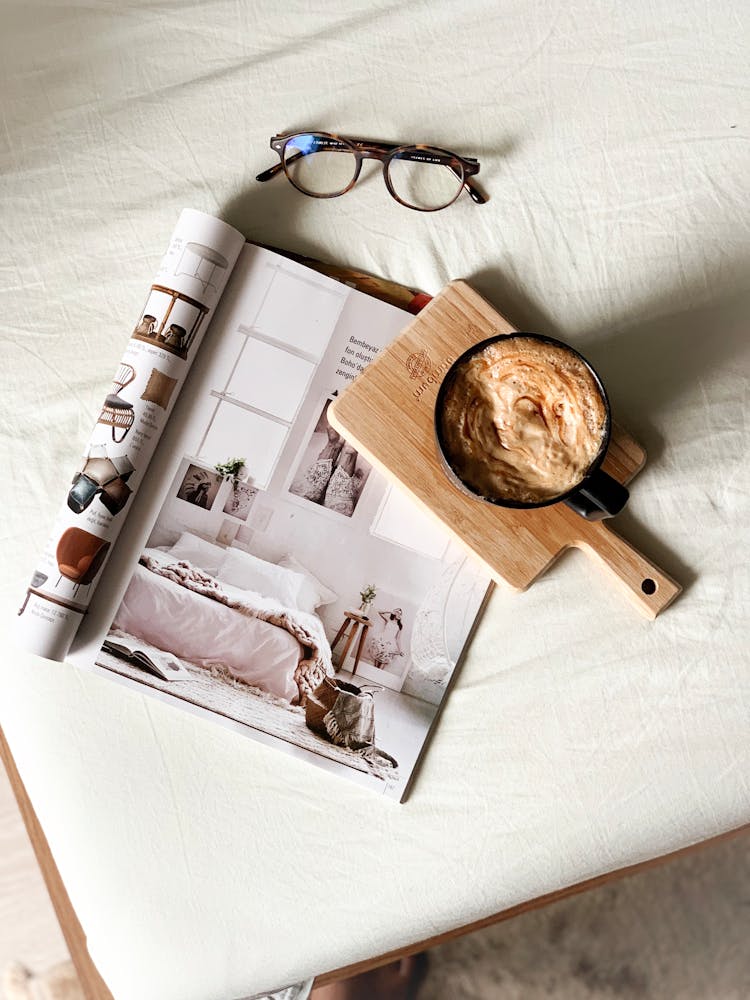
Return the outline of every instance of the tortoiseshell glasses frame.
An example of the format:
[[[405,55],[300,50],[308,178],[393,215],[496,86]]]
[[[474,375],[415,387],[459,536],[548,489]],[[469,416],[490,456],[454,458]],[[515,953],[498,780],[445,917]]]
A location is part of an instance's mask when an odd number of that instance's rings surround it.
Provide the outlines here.
[[[256,180],[260,182],[268,181],[283,171],[290,183],[303,194],[318,198],[332,198],[341,196],[353,188],[359,177],[363,160],[368,159],[379,161],[383,164],[383,177],[389,193],[399,204],[414,210],[428,212],[441,210],[453,203],[464,188],[476,204],[485,204],[488,198],[471,179],[481,170],[477,159],[462,156],[435,146],[420,144],[402,144],[364,139],[316,131],[301,131],[277,134],[270,139],[270,146],[280,157],[279,163],[257,175]],[[393,162],[402,161],[447,166],[455,177],[455,192],[443,203],[430,207],[425,207],[405,201],[394,188],[390,170]],[[312,152],[338,152],[350,153],[355,159],[352,178],[338,190],[323,193],[306,188],[294,175],[293,165]]]

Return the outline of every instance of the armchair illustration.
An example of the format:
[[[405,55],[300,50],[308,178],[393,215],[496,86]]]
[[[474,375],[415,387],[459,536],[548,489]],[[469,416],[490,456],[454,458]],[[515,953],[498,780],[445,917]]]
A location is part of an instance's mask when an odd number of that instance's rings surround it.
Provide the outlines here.
[[[132,366],[126,363],[121,363],[112,385],[112,391],[106,398],[97,422],[112,427],[112,438],[115,443],[121,443],[131,428],[135,419],[133,405],[122,398],[120,394],[124,388],[134,381],[136,375],[135,370]],[[121,436],[116,436],[119,431]]]
[[[70,527],[65,530],[59,540],[56,551],[56,558],[60,575],[58,585],[63,576],[75,584],[74,597],[80,586],[87,586],[93,581],[103,564],[111,544],[102,538],[77,527]]]

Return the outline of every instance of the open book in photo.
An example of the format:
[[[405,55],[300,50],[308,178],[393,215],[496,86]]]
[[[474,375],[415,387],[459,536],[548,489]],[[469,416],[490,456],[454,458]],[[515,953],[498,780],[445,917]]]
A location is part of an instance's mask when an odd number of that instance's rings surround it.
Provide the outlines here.
[[[191,680],[191,674],[180,660],[172,654],[166,653],[139,639],[122,637],[106,638],[102,646],[103,650],[120,657],[147,670],[166,681],[183,680]]]

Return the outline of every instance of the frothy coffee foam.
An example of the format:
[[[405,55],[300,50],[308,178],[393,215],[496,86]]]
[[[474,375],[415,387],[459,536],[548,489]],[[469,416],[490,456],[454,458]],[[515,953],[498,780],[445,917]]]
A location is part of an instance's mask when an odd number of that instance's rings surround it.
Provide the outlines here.
[[[443,411],[439,416],[445,456],[456,475],[473,491],[484,497],[531,503],[554,499],[580,483],[600,450],[607,420],[603,397],[588,367],[574,354],[561,347],[528,338],[510,337],[494,342],[468,359],[455,372],[444,396]]]

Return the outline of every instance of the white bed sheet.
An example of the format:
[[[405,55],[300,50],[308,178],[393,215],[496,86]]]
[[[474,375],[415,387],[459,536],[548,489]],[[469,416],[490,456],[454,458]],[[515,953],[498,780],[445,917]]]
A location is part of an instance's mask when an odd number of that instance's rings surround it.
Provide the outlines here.
[[[618,416],[650,450],[620,529],[687,586],[683,597],[654,624],[641,619],[581,553],[565,557],[525,595],[495,593],[408,804],[402,807],[98,676],[4,651],[1,670],[1,720],[98,964],[117,1000],[227,1000],[397,947],[583,879],[702,839],[750,821],[750,668],[748,660],[747,271],[748,5],[740,0],[549,4],[520,0],[420,4],[355,0],[327,3],[52,5],[26,0],[0,9],[3,387],[0,433],[5,566],[0,585],[5,612],[13,615],[169,233],[183,204],[219,212],[254,239],[365,268],[436,291],[447,279],[465,276],[520,325],[569,339],[601,368]],[[432,141],[479,157],[490,203],[480,208],[464,196],[447,211],[423,216],[395,205],[373,166],[356,189],[338,201],[306,200],[281,179],[259,186],[251,178],[274,161],[267,139],[281,128],[310,126],[375,137]]]

